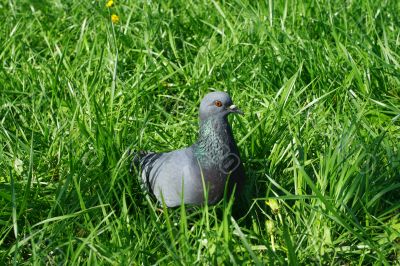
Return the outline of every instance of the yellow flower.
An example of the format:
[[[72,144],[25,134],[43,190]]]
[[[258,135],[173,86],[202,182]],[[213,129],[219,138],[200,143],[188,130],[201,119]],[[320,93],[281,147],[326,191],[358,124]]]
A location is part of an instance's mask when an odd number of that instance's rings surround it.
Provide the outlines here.
[[[106,8],[107,7],[109,8],[113,6],[114,2],[113,0],[109,0],[106,4]]]
[[[265,202],[267,206],[268,205],[271,209],[274,214],[275,212],[275,214],[279,212],[279,209],[280,207],[277,200],[275,199],[270,199]]]
[[[118,23],[120,19],[118,15],[114,14],[111,15],[111,20],[114,24]]]

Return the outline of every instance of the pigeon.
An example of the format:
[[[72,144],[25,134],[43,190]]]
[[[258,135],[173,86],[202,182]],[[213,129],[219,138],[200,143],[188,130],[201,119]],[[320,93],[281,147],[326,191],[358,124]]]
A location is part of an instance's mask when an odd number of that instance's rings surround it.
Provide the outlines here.
[[[144,188],[154,195],[159,203],[164,203],[168,207],[176,207],[182,204],[193,205],[203,205],[207,199],[208,204],[213,205],[220,201],[226,188],[229,197],[239,195],[244,185],[245,175],[243,166],[238,149],[233,136],[232,130],[227,118],[228,114],[244,114],[232,101],[230,95],[224,92],[212,92],[205,95],[200,104],[199,117],[200,123],[198,140],[192,145],[182,149],[162,153],[148,152],[141,152],[137,154],[135,160],[141,170],[140,177]]]

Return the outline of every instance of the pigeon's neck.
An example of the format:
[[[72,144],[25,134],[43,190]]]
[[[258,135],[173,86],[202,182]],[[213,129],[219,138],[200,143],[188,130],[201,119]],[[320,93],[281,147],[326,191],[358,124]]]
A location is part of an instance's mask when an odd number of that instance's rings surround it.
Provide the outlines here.
[[[199,136],[198,140],[194,146],[194,154],[196,158],[200,163],[204,167],[213,167],[220,164],[224,159],[231,151],[234,144],[233,141],[233,137],[231,128],[226,117],[211,117],[207,119],[200,122],[200,129]]]

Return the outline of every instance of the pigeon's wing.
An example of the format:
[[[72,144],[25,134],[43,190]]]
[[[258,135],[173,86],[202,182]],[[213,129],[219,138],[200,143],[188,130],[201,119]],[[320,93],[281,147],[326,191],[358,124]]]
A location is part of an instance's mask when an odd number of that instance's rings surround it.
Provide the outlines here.
[[[156,154],[150,154],[142,160],[142,179],[149,190],[153,192],[158,201],[162,202],[164,200],[167,206],[170,207],[177,206],[181,204],[183,198],[185,204],[201,204],[203,200],[203,188],[201,178],[200,170],[191,148],[187,148],[166,153]]]

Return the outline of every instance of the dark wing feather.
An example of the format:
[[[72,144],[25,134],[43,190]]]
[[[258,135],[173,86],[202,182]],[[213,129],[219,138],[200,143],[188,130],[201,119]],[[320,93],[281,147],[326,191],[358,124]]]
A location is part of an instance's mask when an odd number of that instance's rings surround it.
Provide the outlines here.
[[[134,167],[138,168],[142,171],[145,171],[145,175],[146,179],[144,180],[143,180],[146,186],[146,187],[151,194],[153,194],[152,187],[152,183],[150,179],[150,173],[156,160],[162,155],[162,153],[158,153],[147,151],[140,151],[136,152],[128,153],[133,155],[132,162],[131,160],[130,172],[132,172],[133,168]],[[141,174],[138,175],[141,176]]]

